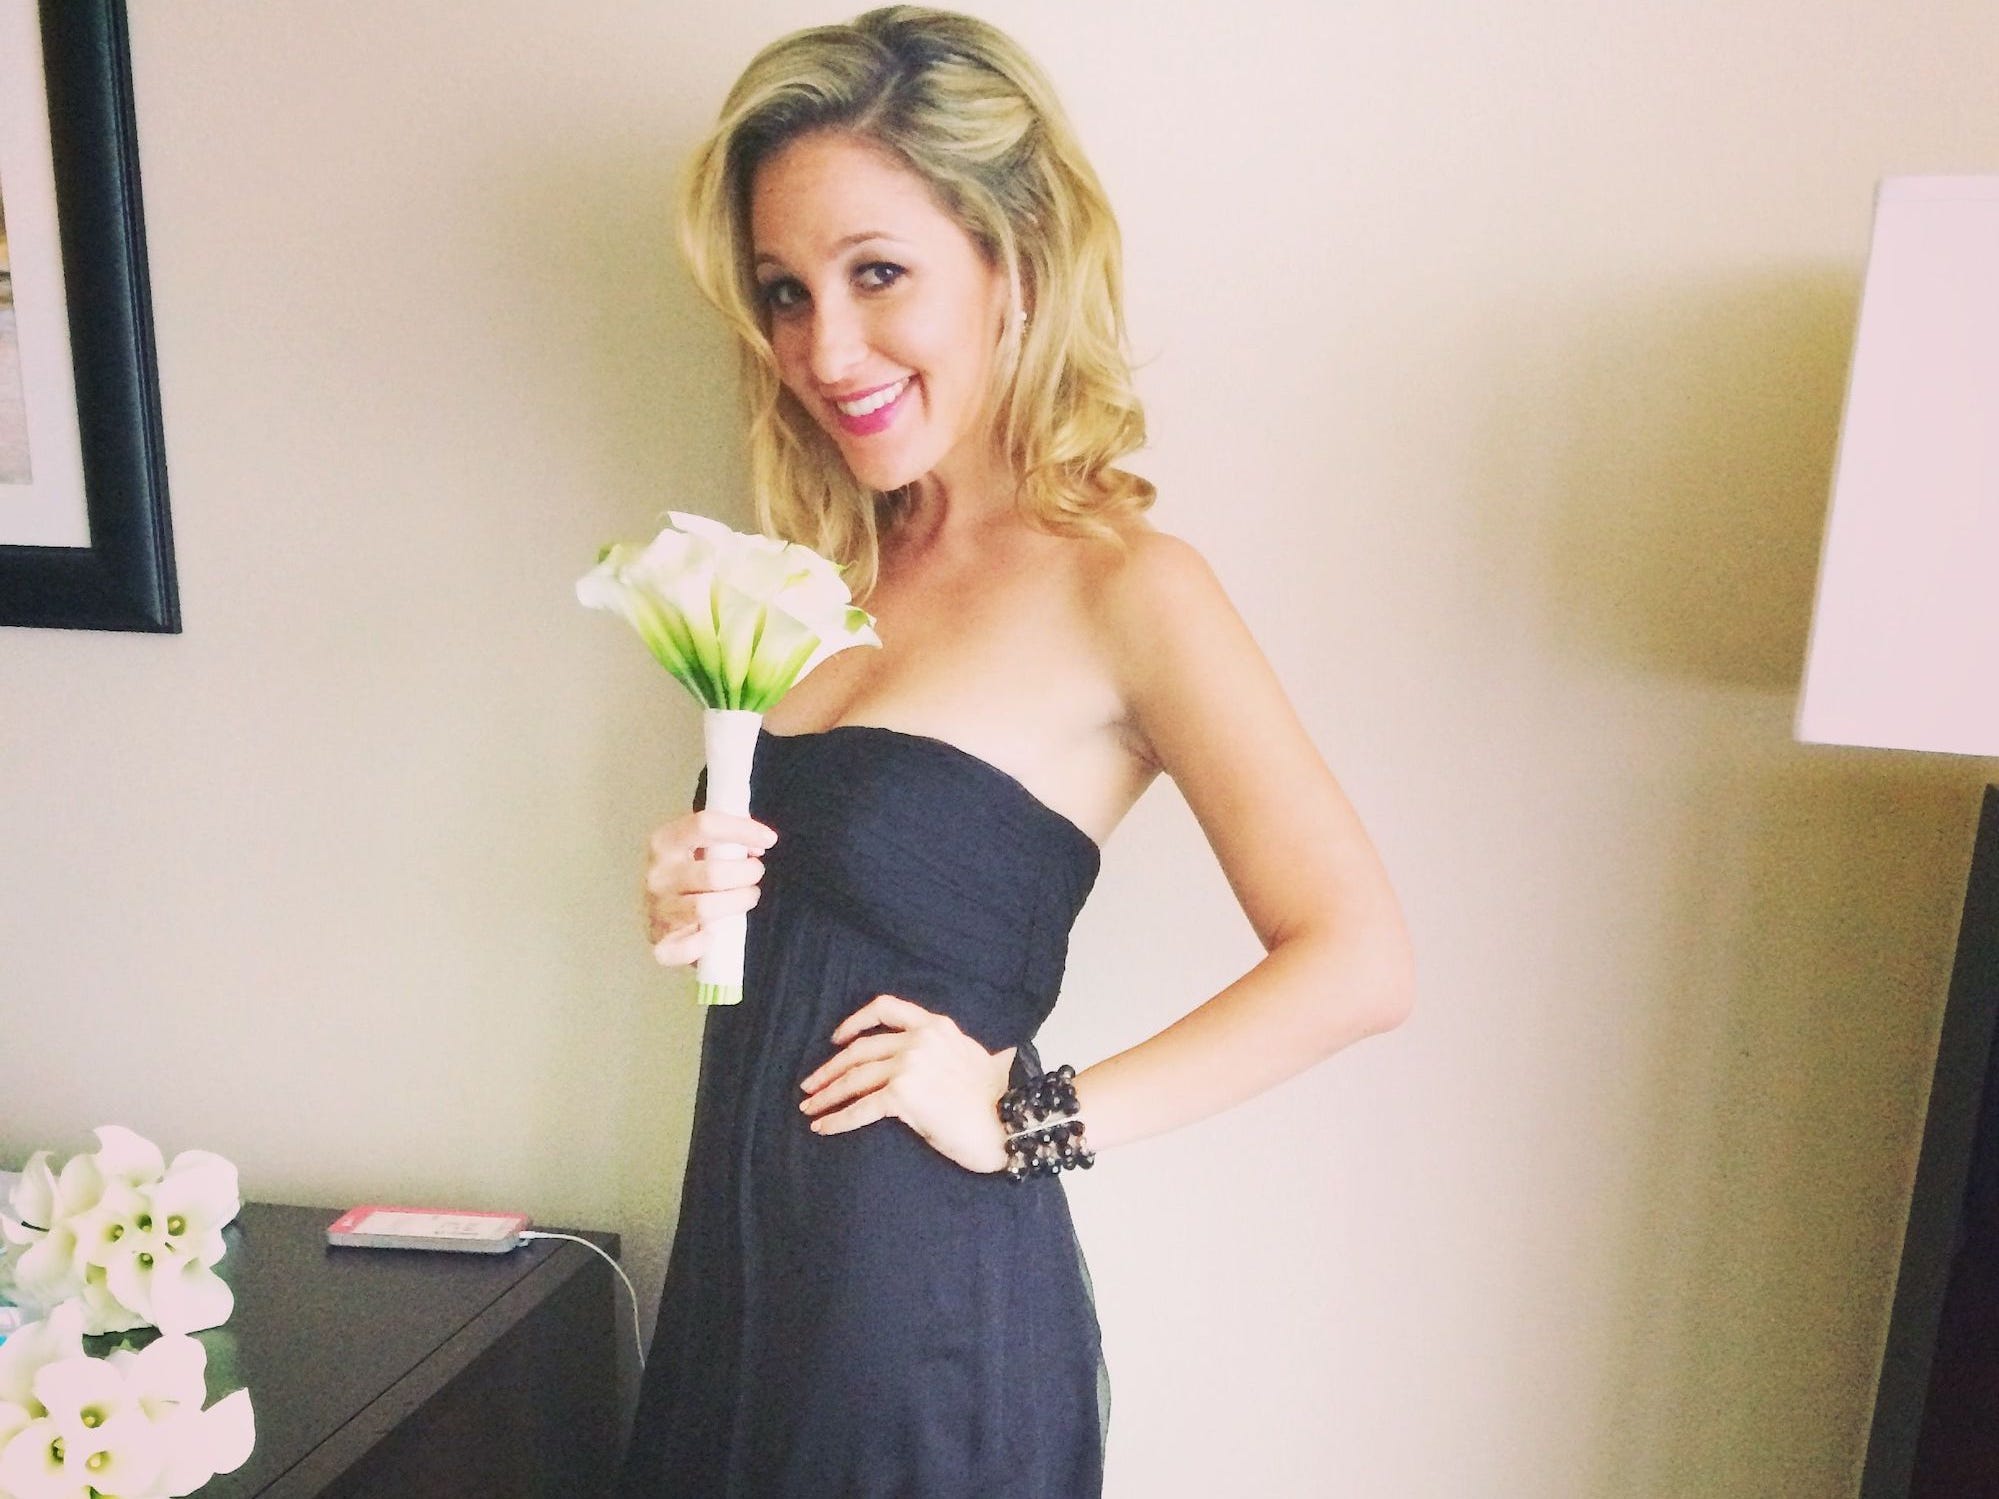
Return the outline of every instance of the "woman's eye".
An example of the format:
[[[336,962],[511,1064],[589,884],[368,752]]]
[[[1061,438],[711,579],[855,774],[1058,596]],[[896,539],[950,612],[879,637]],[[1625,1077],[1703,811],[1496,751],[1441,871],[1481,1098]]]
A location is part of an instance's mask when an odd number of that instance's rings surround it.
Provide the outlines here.
[[[760,290],[760,297],[766,307],[775,312],[788,311],[797,304],[797,299],[802,296],[802,288],[795,280],[784,278],[763,284]]]
[[[809,299],[804,287],[796,278],[784,277],[761,284],[757,294],[764,307],[774,314],[790,313],[803,306]],[[892,285],[906,273],[903,267],[888,262],[873,262],[856,268],[854,275],[861,290],[870,292],[883,290]]]

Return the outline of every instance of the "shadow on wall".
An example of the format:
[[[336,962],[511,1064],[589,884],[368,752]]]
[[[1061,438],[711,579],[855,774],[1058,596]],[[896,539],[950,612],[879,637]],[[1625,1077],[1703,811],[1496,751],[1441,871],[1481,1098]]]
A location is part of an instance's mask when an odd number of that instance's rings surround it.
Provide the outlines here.
[[[1598,649],[1618,652],[1649,673],[1794,694],[1801,677],[1857,306],[1858,280],[1844,271],[1794,275],[1598,316],[1582,346],[1574,377],[1579,422],[1569,455],[1571,504],[1555,559],[1561,587],[1546,596],[1569,616],[1558,625]]]
[[[1780,752],[1758,765],[1709,764],[1699,773],[1706,790],[1671,857],[1679,869],[1676,929],[1713,935],[1688,946],[1658,1030],[1649,1089],[1633,1102],[1647,1122],[1610,1378],[1594,1428],[1606,1437],[1595,1494],[1849,1494],[1858,1475],[1894,1278],[1978,797],[1972,775],[1944,780],[1934,759],[1839,750]]]
[[[570,331],[564,347],[584,350],[582,387],[564,409],[586,413],[593,439],[575,470],[586,492],[549,499],[572,517],[573,553],[550,558],[534,590],[568,592],[607,541],[649,538],[676,508],[710,514],[740,528],[752,526],[737,410],[736,353],[721,322],[680,266],[672,213],[675,174],[703,125],[691,104],[619,147],[562,136],[563,149],[511,159],[481,191],[491,217],[490,253],[513,257],[543,319]],[[581,874],[557,887],[568,904],[567,988],[590,998],[597,1024],[574,1019],[555,1030],[535,1110],[544,1118],[561,1118],[569,1079],[595,1071],[604,1079],[602,1111],[544,1136],[538,1169],[566,1172],[580,1159],[612,1157],[619,1230],[649,1339],[680,1200],[703,1024],[689,969],[658,969],[644,943],[639,890],[645,840],[655,827],[688,810],[703,757],[698,712],[692,700],[628,640],[610,636],[601,617],[571,606],[565,628],[604,641],[605,678],[585,695],[590,761],[578,781],[589,797],[576,816]],[[629,1422],[639,1374],[628,1345],[620,1342],[621,1412]],[[562,225],[555,254],[546,235],[521,226]]]
[[[1669,288],[1597,308],[1563,306],[1556,291],[1508,340],[1524,360],[1560,363],[1495,382],[1492,485],[1478,521],[1514,610],[1534,600],[1555,659],[1593,658],[1642,683],[1683,682],[1713,729],[1685,747],[1686,817],[1670,845],[1637,853],[1667,865],[1678,898],[1662,924],[1684,935],[1648,1022],[1650,1079],[1624,1106],[1639,1121],[1617,1296],[1604,1310],[1609,1356],[1598,1410],[1569,1429],[1597,1433],[1597,1450],[1577,1453],[1580,1494],[1849,1494],[1858,1477],[1984,766],[1952,757],[1797,745],[1789,735],[1808,633],[1858,295],[1857,275],[1807,271],[1699,290]],[[1562,392],[1561,410],[1521,410],[1508,391]]]
[[[1478,555],[1504,558],[1524,573],[1509,591],[1549,611],[1538,624],[1561,654],[1611,655],[1640,675],[1793,694],[1800,681],[1857,304],[1859,277],[1843,270],[1803,271],[1711,289],[1662,286],[1624,302],[1588,306],[1551,287],[1537,304],[1516,308],[1494,345],[1525,368],[1492,372]],[[1557,397],[1550,406],[1529,407],[1512,392]]]

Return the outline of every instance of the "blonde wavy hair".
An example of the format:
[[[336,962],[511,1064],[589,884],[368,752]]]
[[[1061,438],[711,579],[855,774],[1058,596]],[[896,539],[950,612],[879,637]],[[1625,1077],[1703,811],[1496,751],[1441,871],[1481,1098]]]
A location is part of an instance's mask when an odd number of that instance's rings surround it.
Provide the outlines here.
[[[757,523],[766,532],[808,545],[842,565],[856,600],[865,599],[878,578],[882,540],[908,511],[914,490],[874,491],[855,479],[829,437],[781,382],[752,266],[749,197],[758,165],[807,133],[840,132],[885,150],[927,183],[940,206],[1008,280],[1009,309],[983,416],[1018,478],[1020,512],[1040,529],[1125,543],[1119,524],[1153,505],[1154,486],[1114,464],[1145,441],[1144,416],[1132,386],[1123,310],[1120,234],[1105,193],[1045,75],[1017,44],[989,23],[956,12],[897,4],[783,37],[757,54],[728,95],[715,128],[689,159],[679,190],[679,241],[695,282],[724,316],[740,343]]]

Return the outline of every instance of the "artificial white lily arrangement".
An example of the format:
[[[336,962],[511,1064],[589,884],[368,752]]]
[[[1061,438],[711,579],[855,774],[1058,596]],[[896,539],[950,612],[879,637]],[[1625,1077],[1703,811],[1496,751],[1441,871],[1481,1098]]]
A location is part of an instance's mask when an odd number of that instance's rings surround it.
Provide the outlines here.
[[[764,713],[828,656],[854,645],[881,645],[870,615],[854,605],[838,566],[801,544],[735,531],[707,517],[669,511],[670,525],[645,547],[614,542],[576,586],[581,604],[618,613],[633,625],[654,657],[702,704],[707,776],[706,806],[748,817],[753,754]],[[746,926],[744,913],[714,923],[697,971],[697,1001],[703,1005],[740,1003]],[[707,850],[711,857],[741,857],[742,845],[717,844]]]
[[[10,1198],[11,1212],[0,1212],[0,1289],[28,1310],[44,1314],[74,1297],[82,1301],[84,1334],[101,1334],[155,1325],[167,1333],[187,1333],[222,1325],[233,1308],[233,1294],[212,1268],[226,1250],[221,1231],[241,1211],[236,1167],[212,1151],[184,1150],[168,1164],[157,1146],[127,1128],[107,1125],[96,1130],[99,1150],[73,1157],[56,1173],[45,1150],[30,1158]]]
[[[162,1335],[137,1351],[121,1347],[98,1359],[83,1350],[84,1303],[74,1298],[0,1340],[0,1499],[178,1499],[246,1462],[255,1440],[249,1392],[240,1388],[204,1409],[206,1349],[187,1333]]]
[[[220,1325],[233,1310],[233,1295],[212,1269],[226,1248],[220,1231],[240,1210],[236,1168],[210,1151],[182,1151],[169,1165],[152,1142],[118,1125],[98,1128],[99,1150],[73,1157],[56,1172],[46,1150],[32,1156],[0,1215],[0,1294],[37,1318],[0,1337],[0,1499],[177,1499],[246,1461],[255,1440],[249,1392],[240,1388],[205,1409],[207,1350],[190,1333]],[[85,1350],[83,1338],[158,1325],[162,1334],[142,1347],[119,1347],[98,1358]]]

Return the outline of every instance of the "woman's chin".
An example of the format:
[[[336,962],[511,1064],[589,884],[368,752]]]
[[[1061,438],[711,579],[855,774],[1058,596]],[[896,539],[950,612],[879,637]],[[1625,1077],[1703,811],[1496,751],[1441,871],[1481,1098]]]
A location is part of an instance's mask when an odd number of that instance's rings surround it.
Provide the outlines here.
[[[843,455],[850,472],[857,482],[876,492],[887,492],[899,489],[919,478],[925,470],[906,459],[883,453],[856,452],[851,449],[843,449]]]

